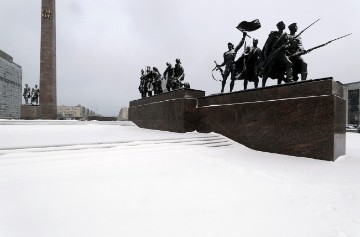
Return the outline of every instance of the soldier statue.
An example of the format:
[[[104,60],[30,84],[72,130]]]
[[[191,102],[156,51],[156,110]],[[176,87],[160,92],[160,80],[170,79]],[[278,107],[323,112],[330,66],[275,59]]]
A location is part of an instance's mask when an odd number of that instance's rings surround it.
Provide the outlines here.
[[[178,89],[183,88],[184,84],[183,81],[185,76],[183,67],[182,67],[180,59],[176,59],[176,63],[174,69],[174,76],[173,85],[173,89]]]
[[[31,105],[38,105],[39,91],[38,85],[35,85],[35,88],[32,89],[31,94]]]
[[[171,64],[171,63],[168,62],[166,63],[167,67],[163,74],[163,77],[166,81],[166,87],[167,91],[170,91],[173,87],[174,70],[174,69]]]
[[[250,49],[250,52],[246,62],[246,74],[244,82],[244,90],[248,89],[247,88],[247,85],[249,81],[254,82],[254,87],[257,88],[258,86],[259,79],[258,76],[258,66],[261,54],[261,50],[257,47],[258,43],[258,41],[257,39],[253,39],[253,45]]]
[[[162,86],[162,82],[161,75],[159,71],[156,67],[153,67],[151,74],[152,74],[151,76],[153,79],[154,94],[159,94],[163,93]]]
[[[289,58],[293,64],[292,69],[293,67],[293,80],[296,81],[298,80],[298,75],[300,72],[302,81],[307,79],[307,73],[308,75],[307,68],[307,64],[301,56],[295,56],[291,57],[291,55],[304,52],[305,50],[302,44],[302,41],[301,36],[297,36],[295,35],[298,29],[297,24],[293,23],[288,26],[288,27],[290,31],[289,38],[290,42],[288,48],[287,46],[287,50],[289,57]]]
[[[291,82],[293,74],[292,67],[292,63],[286,54],[285,50],[289,41],[288,33],[284,32],[286,24],[281,20],[277,25],[278,31],[272,31],[269,36],[264,46],[262,54],[263,60],[262,64],[261,73],[263,78],[262,81],[262,86],[264,87],[266,83],[268,76],[274,79],[277,78],[278,82],[279,85],[283,79],[286,82]],[[284,75],[283,68],[285,68],[286,74],[286,81]]]
[[[146,73],[144,76],[145,80],[145,85],[147,93],[147,96],[152,96],[153,88],[153,84],[152,71],[150,66],[147,66]]]
[[[223,76],[221,92],[223,94],[224,90],[228,76],[231,74],[230,92],[232,92],[234,86],[235,80],[235,70],[236,70],[234,61],[237,53],[239,49],[243,46],[247,34],[244,30],[243,35],[243,36],[241,40],[238,45],[234,48],[233,44],[229,42],[228,45],[228,51],[226,51],[223,55],[224,60],[222,64],[218,65],[217,63],[216,67],[220,68],[224,66],[225,66],[225,69],[222,76]]]
[[[25,84],[25,89],[24,87],[23,95],[25,102],[26,106],[28,103],[28,101],[31,96],[30,89],[30,87],[28,87],[28,84]]]
[[[140,84],[138,88],[140,93],[141,93],[141,98],[145,98],[146,96],[147,91],[146,90],[145,81],[144,74],[144,70],[142,69],[141,71]]]
[[[258,43],[258,39],[253,39],[253,45],[252,47],[248,46],[245,50],[241,57],[236,61],[236,65],[237,71],[239,71],[236,76],[236,80],[240,79],[244,79],[244,90],[246,90],[249,81],[254,83],[255,88],[259,87],[258,86],[259,79],[258,78],[258,66],[261,54],[261,50],[257,47]]]

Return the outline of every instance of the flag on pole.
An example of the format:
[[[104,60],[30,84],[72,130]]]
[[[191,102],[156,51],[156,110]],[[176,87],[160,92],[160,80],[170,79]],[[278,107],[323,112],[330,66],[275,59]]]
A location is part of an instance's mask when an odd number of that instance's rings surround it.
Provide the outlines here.
[[[238,26],[236,28],[241,31],[243,32],[244,31],[249,32],[254,31],[260,28],[261,26],[261,24],[259,20],[257,19],[254,20],[249,22],[245,21],[240,22]]]

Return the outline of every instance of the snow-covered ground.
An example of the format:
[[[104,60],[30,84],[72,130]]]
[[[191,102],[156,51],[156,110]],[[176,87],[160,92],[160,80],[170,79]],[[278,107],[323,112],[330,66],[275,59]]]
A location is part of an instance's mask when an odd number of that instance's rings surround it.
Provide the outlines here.
[[[355,237],[360,235],[360,133],[347,132],[347,154],[332,162],[267,153],[251,150],[218,134],[187,133],[183,134],[141,129],[128,122],[26,121],[12,121],[0,120],[0,237],[107,236],[138,237],[241,237]]]

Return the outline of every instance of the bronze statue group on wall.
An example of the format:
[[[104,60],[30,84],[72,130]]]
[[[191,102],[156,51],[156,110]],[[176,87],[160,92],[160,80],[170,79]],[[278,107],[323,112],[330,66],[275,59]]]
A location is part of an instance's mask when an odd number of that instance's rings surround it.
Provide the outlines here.
[[[336,40],[349,36],[350,34],[345,35],[309,49],[305,50],[302,43],[301,34],[321,19],[318,19],[304,29],[299,34],[297,23],[292,23],[288,26],[289,34],[285,31],[286,25],[282,20],[276,24],[277,30],[270,32],[266,41],[262,49],[258,47],[259,39],[252,38],[252,46],[246,46],[246,37],[251,38],[248,33],[257,30],[262,27],[259,19],[248,22],[243,20],[236,28],[242,32],[242,37],[239,43],[235,46],[230,41],[227,45],[228,49],[223,55],[223,61],[220,65],[215,61],[215,67],[212,71],[212,76],[214,80],[221,82],[221,93],[223,93],[225,88],[228,77],[230,76],[230,92],[233,91],[236,80],[244,80],[244,90],[247,90],[248,82],[253,82],[256,89],[259,85],[259,78],[262,78],[262,87],[265,87],[268,78],[277,79],[277,84],[295,82],[299,80],[304,81],[307,79],[308,71],[308,67],[306,62],[302,56],[314,50],[324,46]],[[162,75],[156,67],[147,66],[146,71],[141,70],[140,84],[139,88],[142,98],[158,94],[175,90],[190,88],[190,84],[184,81],[184,70],[181,64],[180,59],[176,59],[176,63],[174,67],[168,61],[166,64],[166,69]],[[244,45],[244,49],[242,55],[236,59],[237,53]],[[214,71],[219,71],[221,74],[221,79],[217,79],[214,75]]]
[[[39,105],[39,95],[40,91],[37,84],[35,87],[31,89],[32,88],[28,87],[28,84],[25,84],[25,87],[23,93],[23,97],[25,101],[25,105],[34,105]],[[29,103],[29,98],[30,100],[30,104]]]
[[[163,74],[160,73],[157,67],[153,67],[147,66],[145,71],[142,69],[141,71],[140,84],[139,88],[138,88],[142,98],[148,97],[166,92],[182,89],[190,89],[190,84],[184,81],[185,75],[183,67],[182,67],[180,59],[176,59],[175,62],[176,62],[174,68],[171,63],[167,62],[166,64],[166,68]]]
[[[258,43],[258,39],[253,39],[252,46],[244,46],[244,53],[235,61],[236,55],[240,48],[245,44],[246,37],[250,37],[247,32],[255,31],[261,27],[260,21],[257,19],[250,22],[242,21],[236,28],[244,33],[236,48],[232,43],[228,43],[228,50],[223,55],[223,63],[219,64],[215,62],[216,66],[211,72],[220,71],[222,78],[221,80],[216,79],[212,73],[213,80],[221,81],[221,92],[223,94],[227,79],[230,74],[230,91],[232,93],[236,80],[244,80],[244,90],[246,90],[249,82],[254,82],[254,87],[258,89],[259,77],[262,78],[262,87],[265,87],[268,78],[277,79],[277,84],[294,82],[299,80],[299,74],[302,81],[306,80],[308,75],[307,64],[302,56],[310,52],[315,49],[322,47],[334,41],[347,36],[351,34],[345,35],[307,50],[304,49],[300,35],[319,20],[317,20],[296,35],[298,28],[297,23],[293,23],[288,26],[289,33],[285,32],[286,26],[283,21],[276,23],[277,31],[271,31],[266,41],[262,50],[257,47]],[[223,65],[226,68],[222,69]]]

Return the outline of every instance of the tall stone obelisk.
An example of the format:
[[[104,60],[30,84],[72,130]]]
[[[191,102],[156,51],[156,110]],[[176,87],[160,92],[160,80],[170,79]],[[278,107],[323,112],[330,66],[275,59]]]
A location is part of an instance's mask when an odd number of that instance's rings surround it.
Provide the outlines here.
[[[42,119],[57,119],[57,106],[56,83],[56,19],[55,4],[55,0],[42,0],[41,23],[41,41],[40,64],[40,98],[39,98],[41,114],[40,117]]]

